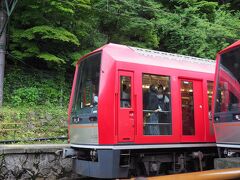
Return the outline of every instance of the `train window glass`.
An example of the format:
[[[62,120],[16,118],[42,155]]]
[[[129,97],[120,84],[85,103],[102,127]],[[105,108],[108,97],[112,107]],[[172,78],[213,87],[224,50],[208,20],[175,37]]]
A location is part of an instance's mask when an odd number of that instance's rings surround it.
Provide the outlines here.
[[[213,135],[214,135],[213,125],[211,119],[212,121],[212,104],[213,88],[213,82],[211,81],[207,81],[207,86],[208,102],[208,115],[210,122],[210,134]]]
[[[74,97],[73,102],[72,112],[76,115],[90,113],[96,113],[97,111],[98,100],[98,96],[100,69],[101,57],[101,53],[99,53],[90,56],[83,60],[81,62],[79,66],[78,71],[76,85]]]
[[[221,57],[218,75],[217,88],[215,104],[215,109],[216,121],[232,121],[234,120],[232,115],[230,114],[222,116],[221,117],[220,119],[216,117],[219,116],[218,113],[237,113],[237,111],[240,111],[240,98],[239,94],[240,88],[240,75],[239,71],[240,65],[240,48],[236,48],[232,50],[221,55]]]
[[[130,108],[131,106],[131,77],[127,76],[121,76],[120,79],[120,86],[121,90],[120,95],[120,107],[125,108]]]
[[[194,135],[195,133],[195,129],[194,112],[194,106],[193,89],[193,82],[185,80],[182,80],[181,83],[181,92],[182,110],[182,131],[183,135]]]
[[[218,83],[217,90],[217,98],[215,104],[215,111],[216,113],[221,112],[237,111],[240,110],[240,108],[239,99],[240,99],[237,95],[238,91],[237,93],[236,87],[225,81],[222,81]]]
[[[211,112],[212,102],[213,88],[213,81],[207,81],[207,87],[208,101],[208,112],[210,113]],[[211,119],[211,115],[209,113],[209,119]]]
[[[171,135],[172,133],[172,125],[171,108],[171,104],[170,81],[170,77],[168,76],[156,75],[147,74],[143,74],[142,77],[142,81],[143,103],[143,118],[144,124],[143,122],[144,135]]]
[[[224,87],[223,83],[219,84],[221,83],[218,83],[217,91],[216,95],[217,99],[216,97],[215,108],[215,112],[225,111],[223,110],[226,108],[223,108],[223,100],[225,99],[224,94],[225,94],[224,91]]]

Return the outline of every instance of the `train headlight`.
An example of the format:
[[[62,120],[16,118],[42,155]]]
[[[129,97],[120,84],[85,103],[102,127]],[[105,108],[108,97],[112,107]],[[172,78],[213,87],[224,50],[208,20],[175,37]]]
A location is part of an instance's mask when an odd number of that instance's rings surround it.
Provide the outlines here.
[[[214,117],[215,122],[218,122],[220,119],[220,117]]]
[[[97,161],[98,159],[98,155],[96,150],[91,150],[90,153],[90,157],[92,161]]]
[[[98,121],[97,120],[97,117],[95,116],[91,117],[89,117],[89,121],[94,122]]]
[[[236,114],[235,116],[234,114],[234,119],[240,121],[240,114]]]
[[[77,117],[72,117],[72,123],[80,123],[80,122],[82,119],[83,118]]]

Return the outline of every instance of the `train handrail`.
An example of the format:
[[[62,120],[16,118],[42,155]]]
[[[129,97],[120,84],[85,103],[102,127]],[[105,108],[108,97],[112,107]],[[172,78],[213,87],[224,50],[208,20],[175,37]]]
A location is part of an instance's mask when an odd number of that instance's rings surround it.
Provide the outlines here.
[[[172,111],[164,111],[160,110],[162,111],[150,110],[143,110],[143,112],[150,113],[170,113]]]
[[[143,124],[150,125],[168,125],[173,123],[145,123]]]

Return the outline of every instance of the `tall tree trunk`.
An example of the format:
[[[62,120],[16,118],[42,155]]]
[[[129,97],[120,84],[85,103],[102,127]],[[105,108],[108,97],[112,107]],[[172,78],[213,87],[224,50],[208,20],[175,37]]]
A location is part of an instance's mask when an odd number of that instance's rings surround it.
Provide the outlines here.
[[[4,75],[5,59],[5,54],[6,38],[6,28],[4,26],[6,25],[4,25],[6,21],[7,16],[6,15],[2,7],[0,10],[0,30],[2,30],[2,34],[0,34],[1,35],[0,40],[0,107],[2,107],[3,101],[3,85]]]

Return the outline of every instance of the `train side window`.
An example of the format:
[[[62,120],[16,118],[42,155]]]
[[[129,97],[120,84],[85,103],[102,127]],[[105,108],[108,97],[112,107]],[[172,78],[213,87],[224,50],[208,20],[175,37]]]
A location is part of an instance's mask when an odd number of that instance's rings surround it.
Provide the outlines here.
[[[101,57],[101,53],[97,53],[90,56],[85,59],[80,63],[77,76],[77,80],[76,84],[74,97],[73,102],[72,113],[74,117],[79,115],[82,114],[86,114],[90,113],[97,112],[98,104],[98,95],[99,83],[100,73]]]
[[[214,133],[212,121],[212,104],[213,88],[213,81],[207,81],[207,86],[208,102],[208,115],[210,122],[210,134],[213,135],[214,135]]]
[[[225,94],[226,95],[224,88],[224,84],[223,83],[219,83],[218,86],[216,94],[216,99],[215,108],[215,112],[218,112],[225,111],[226,107],[225,109],[224,101],[226,98]]]
[[[194,94],[193,83],[192,81],[182,80],[181,83],[181,90],[182,108],[182,121],[183,119],[182,125],[182,129],[183,135],[195,135],[195,128],[194,111]]]
[[[142,79],[143,104],[143,118],[144,124],[143,122],[144,135],[171,135],[172,133],[172,125],[171,108],[171,104],[170,81],[170,77],[161,75],[143,74]]]
[[[212,102],[213,88],[213,81],[207,81],[207,87],[208,101],[208,111],[210,121],[212,118],[211,111],[212,113]]]
[[[234,49],[228,52],[221,55],[220,66],[218,81],[218,82],[221,88],[221,84],[223,85],[222,92],[225,98],[223,99],[222,100],[222,105],[220,113],[221,112],[235,112],[240,110],[240,99],[239,95],[240,85],[240,75],[239,70],[240,60],[239,55],[240,57],[240,48],[234,48]],[[232,117],[230,118],[225,117],[221,119],[224,121],[232,121]]]
[[[127,76],[121,76],[120,79],[120,89],[121,87],[120,92],[120,107],[125,108],[130,108],[131,106],[131,77]]]

